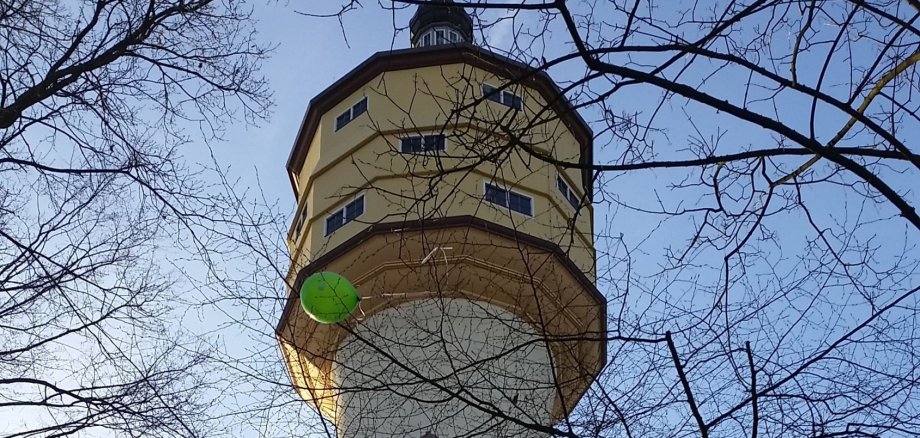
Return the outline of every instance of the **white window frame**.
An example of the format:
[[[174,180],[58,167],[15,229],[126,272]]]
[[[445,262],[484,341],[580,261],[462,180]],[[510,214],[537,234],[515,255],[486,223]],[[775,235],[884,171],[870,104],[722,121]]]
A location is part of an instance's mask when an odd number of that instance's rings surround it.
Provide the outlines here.
[[[336,209],[325,215],[323,219],[324,231],[324,237],[328,237],[333,233],[343,228],[348,224],[355,221],[355,219],[362,216],[367,210],[367,205],[365,192],[361,192],[351,198],[346,202],[343,203],[341,207]],[[346,207],[359,199],[362,199],[362,213],[350,220],[347,220],[346,211]],[[329,232],[328,221],[329,218],[341,212],[343,216],[343,225]]]
[[[517,111],[524,111],[525,105],[525,100],[523,96],[508,90],[507,88],[503,89],[501,87],[497,87],[486,82],[482,82],[480,89],[484,100],[500,104]],[[515,108],[511,103],[506,101],[506,96],[508,95],[515,97],[519,99],[521,103],[521,108]],[[499,102],[488,98],[489,93],[485,91],[486,86],[492,88],[494,92],[498,92]]]
[[[482,200],[497,209],[506,210],[519,215],[529,218],[534,218],[535,216],[536,206],[535,197],[528,193],[517,189],[512,189],[506,184],[493,180],[483,180],[483,185]],[[507,192],[509,198],[506,203],[509,204],[504,206],[491,202],[486,198],[487,188],[490,185],[499,188]],[[530,207],[531,213],[527,214],[510,208],[510,194],[512,193],[530,199]]]
[[[369,110],[369,102],[367,96],[364,96],[352,105],[346,110],[341,113],[333,119],[334,128],[334,132],[338,132],[353,121],[359,116],[368,112]],[[365,106],[365,110],[360,114],[359,113],[356,117],[353,113],[355,107],[364,102]],[[347,114],[349,115],[349,120],[342,125],[343,126],[338,126],[338,121],[340,117]]]
[[[431,132],[423,132],[416,134],[414,133],[410,135],[402,135],[398,136],[398,142],[397,149],[400,154],[409,155],[435,155],[447,152],[449,147],[448,134],[442,132],[429,131]],[[428,151],[416,152],[404,152],[402,149],[402,143],[403,139],[412,138],[422,138],[422,144],[424,148],[424,138],[427,136],[432,136],[437,135],[444,137],[444,148]]]

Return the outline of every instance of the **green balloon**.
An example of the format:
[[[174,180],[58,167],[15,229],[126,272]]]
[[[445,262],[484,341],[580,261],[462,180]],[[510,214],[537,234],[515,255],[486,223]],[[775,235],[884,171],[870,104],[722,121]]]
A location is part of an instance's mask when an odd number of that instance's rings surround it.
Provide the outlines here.
[[[332,272],[319,272],[313,274],[305,280],[301,288],[301,303],[307,314],[315,320],[324,324],[332,324],[344,320],[354,311],[360,299],[354,286],[346,279],[340,275]]]

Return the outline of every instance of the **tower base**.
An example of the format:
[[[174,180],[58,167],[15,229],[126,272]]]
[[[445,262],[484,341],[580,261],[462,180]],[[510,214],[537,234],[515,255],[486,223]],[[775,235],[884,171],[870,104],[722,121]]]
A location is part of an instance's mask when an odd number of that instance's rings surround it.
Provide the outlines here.
[[[436,297],[410,301],[374,314],[343,339],[336,356],[333,374],[339,392],[336,409],[339,436],[350,438],[391,437],[420,437],[429,433],[439,437],[487,436],[492,437],[543,437],[547,434],[533,430],[550,423],[556,388],[553,379],[550,351],[532,325],[500,307],[485,302],[466,299]]]

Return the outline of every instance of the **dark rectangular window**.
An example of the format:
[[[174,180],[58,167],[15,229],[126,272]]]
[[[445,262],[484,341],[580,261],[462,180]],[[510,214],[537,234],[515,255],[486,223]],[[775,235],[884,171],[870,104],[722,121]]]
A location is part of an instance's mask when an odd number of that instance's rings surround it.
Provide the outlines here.
[[[345,225],[344,215],[344,211],[340,210],[327,217],[326,222],[326,226],[325,235],[329,235],[340,228]]]
[[[442,134],[433,134],[432,135],[405,137],[400,139],[400,149],[401,153],[416,154],[435,151],[442,151],[446,149],[446,137]]]
[[[568,200],[571,205],[575,208],[577,209],[578,208],[580,204],[580,200],[578,196],[572,191],[569,191]]]
[[[337,131],[341,129],[356,118],[367,111],[368,105],[367,97],[364,97],[350,108],[337,117],[335,123],[335,130]]]
[[[364,199],[363,195],[346,205],[345,210],[345,221],[346,223],[356,219],[358,217],[364,212]]]
[[[426,135],[424,138],[424,147],[425,151],[441,151],[445,150],[446,143],[445,136],[441,134],[435,135]]]
[[[508,207],[512,210],[530,216],[533,214],[532,209],[532,201],[530,197],[516,193],[512,191],[509,191],[509,200]]]
[[[508,206],[508,192],[505,190],[490,184],[485,184],[485,200],[491,203],[506,207]]]
[[[364,213],[365,208],[364,203],[364,195],[361,195],[338,210],[329,215],[326,219],[326,226],[325,235],[327,236],[342,227],[346,224],[353,221]]]
[[[452,31],[449,33],[450,37],[450,41],[451,43],[455,43],[459,41],[458,40],[459,38],[457,33]]]
[[[523,110],[523,100],[520,96],[508,91],[499,91],[497,88],[487,84],[482,84],[482,88],[483,96],[487,99],[504,105],[517,110]]]
[[[415,136],[413,137],[406,137],[400,139],[400,149],[402,153],[407,153],[411,154],[416,153],[420,153],[422,150],[422,137]]]
[[[444,31],[442,30],[437,30],[436,33],[436,38],[437,44],[443,44],[447,42],[447,39],[445,38]]]
[[[487,99],[498,103],[502,103],[502,99],[501,95],[496,88],[491,86],[487,84],[482,85],[483,96]]]
[[[569,187],[561,176],[557,175],[557,186],[563,197],[575,208],[579,208],[581,201],[579,196]]]
[[[351,121],[351,114],[350,109],[337,117],[335,127],[336,131],[339,130],[346,125]]]
[[[357,103],[352,107],[352,119],[353,119],[366,112],[368,107],[367,96]]]
[[[426,33],[423,37],[423,41],[422,45],[423,47],[427,47],[432,45],[431,41],[431,37],[432,37],[431,33]]]
[[[298,216],[295,224],[294,235],[295,240],[299,237],[303,226],[306,220],[307,213],[307,209],[308,208],[304,207],[301,212]]]
[[[557,176],[557,187],[563,196],[567,198],[568,197],[569,189],[567,184],[561,176]]]
[[[508,190],[492,184],[485,183],[485,194],[484,199],[489,202],[529,216],[533,216],[533,201],[531,197],[511,190]]]
[[[517,110],[523,110],[523,105],[522,98],[512,93],[506,91],[503,93],[504,97],[504,103],[505,105]]]

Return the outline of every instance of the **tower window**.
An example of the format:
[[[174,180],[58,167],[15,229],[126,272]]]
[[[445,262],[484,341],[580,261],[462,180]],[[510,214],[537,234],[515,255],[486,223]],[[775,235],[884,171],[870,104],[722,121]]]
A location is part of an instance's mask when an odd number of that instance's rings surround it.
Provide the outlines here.
[[[355,104],[353,106],[351,110],[352,114],[352,119],[353,119],[366,112],[368,105],[367,98],[365,97]]]
[[[462,37],[459,32],[449,27],[436,27],[426,31],[416,40],[415,45],[418,47],[426,47],[447,44],[453,44],[462,42]]]
[[[325,235],[327,236],[340,228],[345,225],[344,218],[344,210],[340,210],[327,217],[326,222],[326,230]]]
[[[485,183],[484,187],[485,193],[484,200],[493,204],[508,208],[513,211],[533,217],[533,201],[531,197],[515,191],[507,189],[491,183]]]
[[[340,115],[336,118],[336,130],[338,130],[345,126],[345,125],[351,121],[351,114],[350,110],[349,110],[344,113]]]
[[[508,194],[507,190],[498,187],[487,183],[485,186],[485,200],[492,203],[500,206],[507,207],[507,198]]]
[[[503,91],[499,91],[497,87],[492,86],[488,84],[482,84],[482,90],[483,96],[487,99],[504,105],[517,110],[523,110],[523,98],[507,90]]]
[[[577,209],[580,204],[580,200],[578,195],[572,190],[561,176],[562,175],[557,175],[557,187],[562,195],[573,207]]]
[[[575,208],[579,208],[580,203],[580,199],[579,198],[574,192],[570,190],[568,199],[570,204]]]
[[[341,129],[346,125],[359,116],[367,111],[368,105],[367,97],[365,96],[351,107],[338,116],[335,121],[335,130],[337,131]]]
[[[325,236],[328,236],[348,223],[361,216],[364,212],[365,207],[364,202],[364,195],[362,194],[341,208],[328,215],[325,223],[326,227],[325,232]]]
[[[517,110],[523,110],[523,102],[522,98],[510,92],[504,91],[503,94],[504,105],[508,106]]]
[[[532,216],[532,200],[530,197],[511,191],[508,192],[509,200],[508,205],[509,209],[531,216]]]
[[[557,187],[562,194],[567,198],[568,196],[569,189],[567,184],[564,179],[560,176],[557,176]]]
[[[308,210],[306,206],[304,206],[297,218],[295,222],[294,229],[294,239],[295,241],[299,238],[302,231],[302,227],[306,221],[307,212]]]
[[[499,103],[503,103],[501,94],[496,88],[492,86],[487,84],[483,84],[482,87],[483,96],[487,99]]]
[[[446,148],[446,137],[442,134],[431,134],[433,135],[428,135],[404,137],[400,139],[400,152],[408,154],[419,154],[437,151],[444,151]]]

